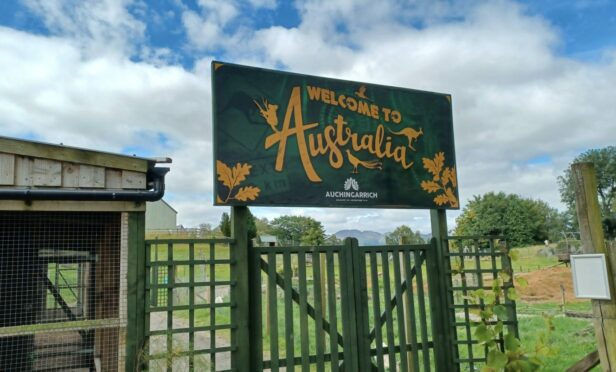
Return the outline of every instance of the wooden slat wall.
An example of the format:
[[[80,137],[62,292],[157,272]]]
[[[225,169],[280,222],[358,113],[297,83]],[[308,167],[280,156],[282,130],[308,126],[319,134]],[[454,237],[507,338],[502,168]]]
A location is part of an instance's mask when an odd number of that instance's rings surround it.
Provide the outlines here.
[[[20,156],[12,154],[0,153],[0,186],[37,187],[71,188],[120,189],[146,189],[146,177],[145,173],[80,164],[47,159]]]
[[[15,156],[11,154],[0,154],[0,185],[13,185],[15,176]]]

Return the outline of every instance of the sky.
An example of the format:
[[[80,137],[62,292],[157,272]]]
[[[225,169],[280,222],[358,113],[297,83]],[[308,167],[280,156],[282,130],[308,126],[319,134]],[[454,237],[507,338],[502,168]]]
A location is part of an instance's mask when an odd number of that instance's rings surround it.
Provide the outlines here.
[[[456,155],[461,206],[476,195],[502,191],[544,201],[563,211],[556,180],[578,154],[588,149],[616,144],[616,0],[541,0],[535,1],[333,0],[9,0],[0,2],[0,135],[148,157],[172,157],[171,170],[166,179],[166,199],[178,212],[178,223],[190,228],[206,222],[216,227],[227,207],[213,207],[210,63],[215,60],[342,79],[452,94]],[[254,208],[253,215],[270,219],[286,214],[307,215],[322,222],[328,234],[343,229],[371,230],[386,233],[403,224],[426,233],[430,230],[429,211],[420,210],[291,208]],[[454,227],[459,211],[447,211],[449,227]]]

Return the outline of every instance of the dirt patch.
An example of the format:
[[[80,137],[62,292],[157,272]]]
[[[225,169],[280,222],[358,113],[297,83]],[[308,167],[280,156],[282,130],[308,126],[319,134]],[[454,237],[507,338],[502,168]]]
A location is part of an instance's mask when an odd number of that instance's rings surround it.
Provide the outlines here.
[[[562,302],[561,286],[564,289],[566,303],[585,301],[574,297],[571,268],[562,266],[556,266],[535,271],[528,273],[520,273],[515,275],[523,277],[528,281],[528,286],[523,289],[517,288],[522,301],[534,303],[543,302]]]

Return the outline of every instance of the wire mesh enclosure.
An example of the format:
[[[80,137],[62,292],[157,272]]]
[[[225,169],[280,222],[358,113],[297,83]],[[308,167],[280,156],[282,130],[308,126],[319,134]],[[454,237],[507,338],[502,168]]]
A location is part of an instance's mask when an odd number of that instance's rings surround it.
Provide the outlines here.
[[[455,361],[462,371],[474,371],[487,361],[487,347],[478,340],[474,332],[473,325],[481,321],[480,312],[486,308],[483,300],[476,303],[468,299],[473,291],[482,289],[494,293],[494,283],[498,280],[501,295],[496,296],[495,303],[504,306],[507,313],[506,320],[502,321],[504,330],[498,334],[495,340],[503,349],[504,337],[504,331],[512,332],[519,337],[515,302],[505,295],[508,289],[513,287],[513,272],[507,244],[503,237],[495,236],[487,237],[448,237],[445,254],[449,280],[446,283],[452,322],[450,326],[455,337],[456,350]],[[496,324],[497,319],[490,319],[488,324]]]
[[[140,362],[142,367],[154,371],[224,371],[231,370],[231,333],[234,327],[231,317],[234,305],[231,291],[235,284],[232,278],[235,262],[231,245],[232,239],[176,239],[172,240],[146,240],[146,329],[145,350],[141,353]]]
[[[0,212],[0,371],[59,371],[63,370],[86,371],[117,371],[123,367],[126,317],[126,288],[121,279],[126,273],[126,236],[121,213],[49,212]]]

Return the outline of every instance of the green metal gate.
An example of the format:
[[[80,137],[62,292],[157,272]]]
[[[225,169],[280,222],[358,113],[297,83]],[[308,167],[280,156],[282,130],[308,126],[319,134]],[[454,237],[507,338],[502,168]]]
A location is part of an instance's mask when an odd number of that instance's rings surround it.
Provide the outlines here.
[[[432,244],[391,246],[359,247],[355,239],[347,239],[343,246],[295,247],[258,247],[251,249],[251,267],[256,268],[251,275],[251,316],[253,348],[252,353],[254,370],[293,370],[293,366],[300,366],[302,371],[367,371],[372,370],[433,371],[438,362],[435,357],[433,336],[436,320],[432,314],[440,299],[435,296],[428,296],[434,277],[425,264],[435,248]]]

